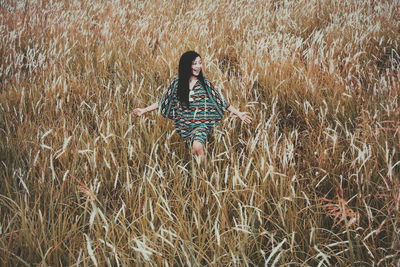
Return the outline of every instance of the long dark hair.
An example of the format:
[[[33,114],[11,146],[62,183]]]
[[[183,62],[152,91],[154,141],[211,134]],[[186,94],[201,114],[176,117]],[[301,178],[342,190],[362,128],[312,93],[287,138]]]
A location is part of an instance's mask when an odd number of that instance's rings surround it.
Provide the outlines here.
[[[198,57],[202,58],[201,57],[197,52],[193,51],[188,51],[183,54],[182,55],[179,62],[179,70],[178,77],[179,75],[177,94],[178,99],[183,105],[188,106],[189,104],[189,79],[192,74],[192,62]],[[203,74],[202,69],[199,74],[198,79],[202,84],[205,88],[205,83]]]

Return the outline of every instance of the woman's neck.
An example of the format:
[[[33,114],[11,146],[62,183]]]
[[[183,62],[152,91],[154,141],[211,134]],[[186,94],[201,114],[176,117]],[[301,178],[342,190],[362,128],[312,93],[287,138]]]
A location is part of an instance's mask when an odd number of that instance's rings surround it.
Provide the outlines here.
[[[190,75],[189,82],[189,83],[193,81],[197,81],[199,79],[197,77],[192,75],[191,77]]]

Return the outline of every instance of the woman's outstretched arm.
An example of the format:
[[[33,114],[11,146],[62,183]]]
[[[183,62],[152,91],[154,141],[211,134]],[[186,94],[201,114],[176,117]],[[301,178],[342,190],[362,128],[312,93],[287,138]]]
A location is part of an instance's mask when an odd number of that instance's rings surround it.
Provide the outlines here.
[[[247,112],[241,112],[230,104],[222,95],[218,90],[216,90],[211,82],[209,82],[210,89],[214,91],[216,96],[220,101],[224,107],[224,109],[229,111],[239,117],[243,122],[247,124],[251,123],[252,119],[249,115],[249,113]]]
[[[137,108],[133,110],[133,114],[138,117],[148,112],[150,112],[156,109],[158,109],[158,102],[155,102],[155,103],[147,107],[143,108]]]
[[[245,123],[247,124],[251,123],[252,119],[249,115],[249,113],[247,112],[241,112],[231,105],[228,106],[227,110],[236,115]]]

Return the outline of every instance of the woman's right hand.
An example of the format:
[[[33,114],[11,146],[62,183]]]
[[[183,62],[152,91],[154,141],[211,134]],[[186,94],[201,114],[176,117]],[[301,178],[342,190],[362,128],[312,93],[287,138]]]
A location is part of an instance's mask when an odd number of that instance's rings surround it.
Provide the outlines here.
[[[133,114],[137,117],[138,117],[144,114],[145,112],[146,114],[146,109],[144,108],[137,108],[133,110]]]

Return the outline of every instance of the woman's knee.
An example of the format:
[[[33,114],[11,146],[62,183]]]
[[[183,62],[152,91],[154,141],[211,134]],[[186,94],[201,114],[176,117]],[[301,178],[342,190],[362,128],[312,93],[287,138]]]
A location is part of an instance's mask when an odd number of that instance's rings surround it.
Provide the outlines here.
[[[203,155],[205,154],[204,147],[202,143],[198,141],[194,141],[192,145],[192,152],[197,155]]]

